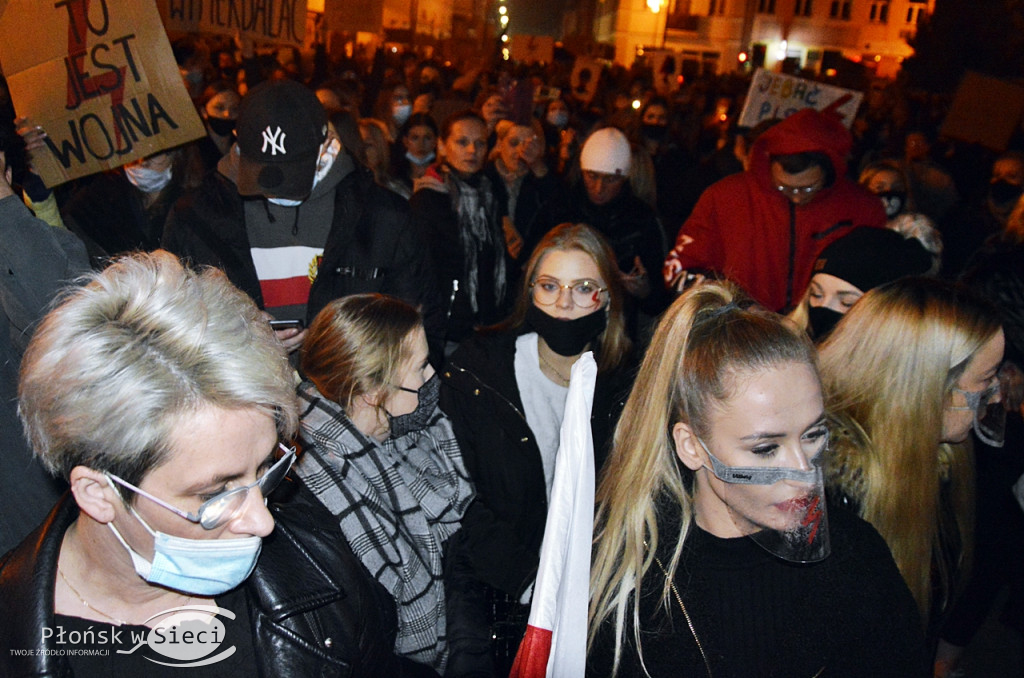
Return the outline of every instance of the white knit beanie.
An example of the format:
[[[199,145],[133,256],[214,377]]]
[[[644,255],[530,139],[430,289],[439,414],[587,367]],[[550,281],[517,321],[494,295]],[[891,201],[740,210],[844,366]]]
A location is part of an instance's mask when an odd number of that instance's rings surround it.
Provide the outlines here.
[[[631,167],[631,150],[629,142],[623,133],[619,129],[612,127],[606,127],[593,132],[586,141],[581,152],[580,163],[582,170],[611,174],[628,175]]]

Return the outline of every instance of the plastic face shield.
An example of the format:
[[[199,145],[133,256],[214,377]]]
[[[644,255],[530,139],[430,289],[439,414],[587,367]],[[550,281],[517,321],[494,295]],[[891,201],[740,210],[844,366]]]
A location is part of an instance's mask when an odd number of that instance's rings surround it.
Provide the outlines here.
[[[953,410],[973,411],[973,428],[976,435],[981,441],[990,446],[999,448],[1003,446],[1005,440],[1006,410],[1003,403],[1001,383],[997,378],[992,385],[980,391],[969,392],[958,388],[953,389],[965,396],[967,407],[952,407]]]
[[[765,466],[728,466],[712,454],[706,444],[698,438],[711,463],[710,472],[725,484],[722,495],[735,525],[763,548],[778,557],[791,562],[814,562],[822,560],[830,554],[830,546],[822,467],[828,443],[828,435],[824,434],[819,441],[812,441],[804,453],[809,462],[806,469],[783,465],[779,458],[766,459]]]

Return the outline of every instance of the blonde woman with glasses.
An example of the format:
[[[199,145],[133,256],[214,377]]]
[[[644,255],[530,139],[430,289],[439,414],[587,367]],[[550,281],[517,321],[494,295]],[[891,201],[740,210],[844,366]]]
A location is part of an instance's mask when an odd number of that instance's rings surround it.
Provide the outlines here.
[[[506,676],[525,624],[525,614],[538,564],[562,416],[572,365],[584,351],[594,350],[599,369],[591,422],[598,468],[631,382],[631,342],[625,333],[622,289],[614,256],[602,236],[586,225],[565,223],[550,231],[536,247],[526,266],[515,312],[502,324],[479,334],[462,345],[442,371],[441,407],[451,418],[470,475],[479,494],[463,520],[463,539],[456,561],[465,577],[462,598],[448,599],[457,607],[465,644],[452,643],[452,663],[457,669],[468,654],[486,673],[495,669],[491,665],[491,633],[498,639],[495,654],[498,673]]]

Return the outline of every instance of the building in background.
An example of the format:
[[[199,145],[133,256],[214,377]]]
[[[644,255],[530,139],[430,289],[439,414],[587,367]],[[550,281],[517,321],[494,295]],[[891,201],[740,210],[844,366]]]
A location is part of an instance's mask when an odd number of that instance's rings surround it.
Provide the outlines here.
[[[590,21],[594,40],[606,46],[605,55],[613,49],[615,60],[628,65],[645,49],[667,49],[683,54],[683,75],[710,72],[727,72],[743,64],[793,72],[803,68],[824,75],[845,59],[864,64],[880,77],[894,77],[904,59],[913,53],[906,41],[914,35],[919,21],[933,11],[935,0],[576,0],[565,15],[566,34],[579,33],[581,26]]]

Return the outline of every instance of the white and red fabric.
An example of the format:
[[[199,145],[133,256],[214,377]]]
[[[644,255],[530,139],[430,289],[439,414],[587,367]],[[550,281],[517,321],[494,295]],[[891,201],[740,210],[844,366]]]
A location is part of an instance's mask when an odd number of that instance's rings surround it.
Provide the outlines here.
[[[509,678],[573,677],[585,674],[587,618],[594,507],[595,473],[592,432],[590,422],[597,372],[596,363],[591,352],[586,352],[573,366],[560,437],[560,442],[539,565],[527,628]]]

